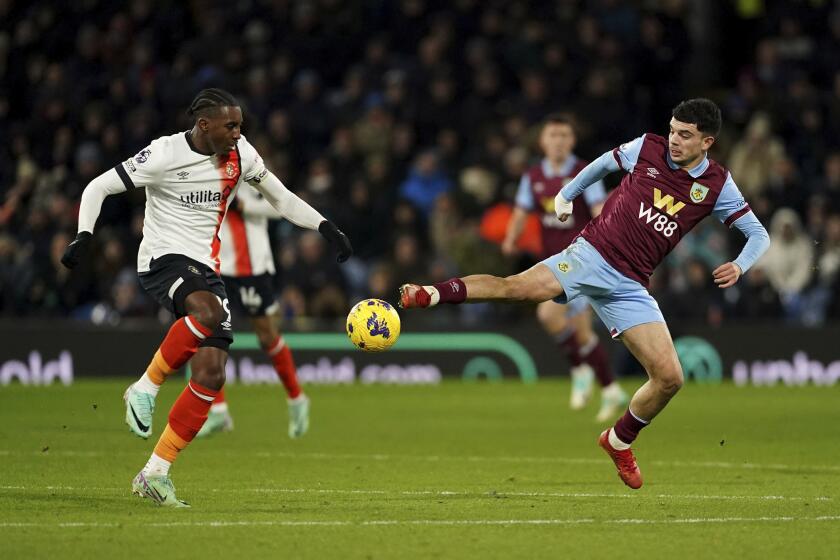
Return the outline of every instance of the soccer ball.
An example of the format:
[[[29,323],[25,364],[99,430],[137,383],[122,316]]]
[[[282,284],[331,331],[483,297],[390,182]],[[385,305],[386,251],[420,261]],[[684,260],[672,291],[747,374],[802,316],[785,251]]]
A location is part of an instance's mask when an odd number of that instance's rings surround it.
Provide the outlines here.
[[[400,334],[401,323],[399,315],[393,305],[381,299],[367,299],[359,302],[351,309],[347,317],[346,330],[348,336],[353,344],[360,349],[367,352],[380,352],[388,349],[395,343]]]

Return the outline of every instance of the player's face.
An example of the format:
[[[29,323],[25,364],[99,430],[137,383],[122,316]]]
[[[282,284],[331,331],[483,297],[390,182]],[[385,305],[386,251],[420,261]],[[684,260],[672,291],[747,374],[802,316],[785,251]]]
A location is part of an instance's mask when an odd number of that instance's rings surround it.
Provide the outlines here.
[[[569,124],[561,123],[549,123],[544,126],[540,136],[540,145],[545,154],[546,158],[555,162],[560,162],[566,159],[574,148],[575,142],[575,135],[573,129]]]
[[[233,149],[241,136],[242,112],[240,107],[232,106],[221,107],[214,116],[200,119],[199,125],[206,134],[208,142],[212,151],[218,155],[225,155]]]
[[[670,122],[669,143],[669,153],[673,162],[680,166],[693,166],[700,162],[714,141],[714,137],[702,134],[694,123],[685,123],[672,118]]]

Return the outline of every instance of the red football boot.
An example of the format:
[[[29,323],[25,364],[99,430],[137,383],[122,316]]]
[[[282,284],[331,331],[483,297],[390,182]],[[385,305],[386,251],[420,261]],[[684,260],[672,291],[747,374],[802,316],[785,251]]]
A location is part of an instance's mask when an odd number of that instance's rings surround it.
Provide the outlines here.
[[[610,445],[608,436],[609,429],[601,434],[598,441],[599,444],[611,458],[617,467],[618,475],[627,486],[633,489],[639,489],[643,482],[641,474],[631,449],[621,450],[616,450]]]
[[[414,284],[405,284],[399,287],[400,297],[400,307],[404,309],[415,308],[425,308],[429,306],[431,300],[431,296],[422,286]]]

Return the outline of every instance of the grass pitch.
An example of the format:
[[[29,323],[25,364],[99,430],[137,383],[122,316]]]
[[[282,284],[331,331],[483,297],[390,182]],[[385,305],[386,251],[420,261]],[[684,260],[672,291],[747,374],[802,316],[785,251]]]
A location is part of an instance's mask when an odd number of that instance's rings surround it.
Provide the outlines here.
[[[121,397],[127,381],[84,381],[69,387],[32,388],[16,386],[0,389],[0,557],[11,558],[319,558],[534,558],[630,556],[641,558],[836,558],[840,553],[840,439],[837,389],[816,387],[753,389],[688,385],[634,446],[646,483],[640,491],[627,490],[596,443],[595,404],[580,414],[567,410],[567,382],[479,384],[446,383],[438,387],[341,386],[308,388],[313,403],[311,432],[299,442],[287,439],[285,403],[278,387],[229,387],[228,394],[236,431],[192,443],[172,469],[179,497],[192,503],[192,510],[164,510],[129,494],[130,480],[145,463],[183,381],[173,378],[158,397],[154,436],[147,442],[128,434]]]

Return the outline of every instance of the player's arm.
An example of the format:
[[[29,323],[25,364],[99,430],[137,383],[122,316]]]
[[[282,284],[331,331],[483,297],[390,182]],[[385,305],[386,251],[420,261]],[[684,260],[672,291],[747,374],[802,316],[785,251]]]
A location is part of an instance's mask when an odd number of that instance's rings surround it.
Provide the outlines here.
[[[301,227],[319,231],[338,251],[337,262],[344,262],[354,253],[348,237],[334,224],[325,218],[316,210],[296,195],[287,189],[279,179],[270,171],[263,169],[258,175],[248,180],[249,184],[256,188],[275,211],[282,217]]]
[[[505,237],[501,246],[503,254],[508,255],[513,255],[516,251],[516,243],[523,231],[529,212],[533,211],[534,205],[533,194],[531,190],[530,177],[526,174],[522,176],[516,195],[514,209],[508,224]]]
[[[747,204],[730,175],[727,179],[716,203],[713,213],[725,225],[737,227],[745,236],[747,241],[737,258],[720,266],[713,271],[714,281],[721,288],[728,288],[735,284],[738,280],[766,251],[770,245],[770,239],[766,230]]]
[[[92,180],[85,188],[82,194],[79,213],[77,234],[74,240],[67,247],[62,257],[61,261],[64,266],[71,269],[78,265],[80,258],[89,243],[104,200],[109,195],[125,192],[127,190],[114,167]]]
[[[139,187],[148,187],[157,183],[164,166],[168,152],[168,145],[165,140],[160,139],[155,141],[136,155],[115,166],[92,180],[83,191],[80,206],[77,235],[66,249],[61,261],[67,268],[73,268],[78,265],[79,260],[90,240],[104,200],[108,196],[121,193]]]
[[[269,202],[263,197],[256,199],[247,199],[237,196],[237,203],[239,207],[239,211],[246,217],[263,217],[271,219],[281,219],[285,217]]]
[[[642,136],[613,150],[606,152],[588,165],[555,196],[555,211],[559,220],[564,221],[572,214],[572,201],[590,186],[601,180],[609,174],[623,169],[628,172],[632,172],[637,161],[644,139],[644,134]]]
[[[602,180],[598,180],[585,189],[583,193],[584,198],[589,208],[591,216],[594,218],[600,215],[607,197],[606,188]]]

